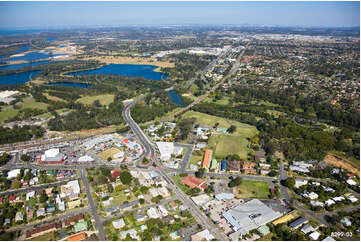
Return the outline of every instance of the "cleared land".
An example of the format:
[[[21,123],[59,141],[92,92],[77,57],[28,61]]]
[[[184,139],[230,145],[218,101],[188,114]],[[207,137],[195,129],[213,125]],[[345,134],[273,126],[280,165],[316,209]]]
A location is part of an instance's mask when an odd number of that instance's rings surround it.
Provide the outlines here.
[[[76,100],[78,101],[75,102],[79,102],[85,105],[91,105],[93,104],[95,100],[99,100],[100,104],[103,105],[108,105],[114,101],[114,94],[103,94],[105,95],[88,96],[84,96]]]
[[[268,199],[268,195],[270,194],[267,182],[258,181],[246,180],[242,180],[242,184],[237,187],[236,186],[233,190],[234,195],[238,198],[251,198]]]
[[[118,153],[120,152],[120,150],[116,148],[112,147],[112,148],[106,150],[98,154],[97,155],[101,157],[105,160],[107,160],[108,157],[111,157],[113,159],[114,157],[113,156]]]
[[[325,162],[337,167],[340,167],[349,171],[356,174],[359,174],[359,164],[358,162],[358,167],[356,163],[353,163],[349,161],[348,160],[334,154],[328,153],[324,159]]]
[[[52,96],[47,93],[44,94],[44,95],[47,99],[57,102],[67,102],[67,101],[58,97]]]
[[[86,60],[97,60],[104,63],[109,64],[129,64],[150,65],[155,65],[161,67],[171,67],[171,68],[175,66],[174,63],[167,62],[161,61],[157,61],[156,59],[152,58],[137,57],[121,56],[100,56],[96,57],[88,57],[83,59]],[[159,71],[158,67],[155,71]]]
[[[215,123],[219,123],[219,127],[229,128],[232,124],[236,126],[236,131],[231,134],[225,134],[221,133],[212,135],[208,142],[208,147],[214,151],[213,156],[218,159],[223,158],[228,155],[237,154],[239,155],[241,159],[246,159],[249,150],[247,147],[249,143],[247,139],[255,136],[258,132],[256,127],[238,122],[210,115],[192,111],[184,113],[183,118],[196,118],[196,123],[213,127]],[[199,158],[192,155],[191,160]]]

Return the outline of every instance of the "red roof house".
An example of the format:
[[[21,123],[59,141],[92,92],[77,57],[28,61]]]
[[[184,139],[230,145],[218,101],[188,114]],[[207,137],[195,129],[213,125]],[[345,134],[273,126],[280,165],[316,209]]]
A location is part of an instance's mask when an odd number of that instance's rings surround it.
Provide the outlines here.
[[[189,175],[186,177],[182,178],[181,183],[188,186],[192,189],[197,187],[203,190],[207,188],[206,182],[193,176]]]

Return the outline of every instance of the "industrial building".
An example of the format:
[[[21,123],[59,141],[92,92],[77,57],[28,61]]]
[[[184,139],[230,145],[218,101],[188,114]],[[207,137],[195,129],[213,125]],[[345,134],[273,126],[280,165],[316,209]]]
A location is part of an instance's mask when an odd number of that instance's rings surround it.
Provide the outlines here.
[[[223,217],[233,226],[233,230],[237,232],[241,235],[245,235],[250,231],[266,224],[282,216],[281,212],[276,212],[259,200],[257,198],[243,204],[239,204],[233,207],[226,211],[222,212]]]

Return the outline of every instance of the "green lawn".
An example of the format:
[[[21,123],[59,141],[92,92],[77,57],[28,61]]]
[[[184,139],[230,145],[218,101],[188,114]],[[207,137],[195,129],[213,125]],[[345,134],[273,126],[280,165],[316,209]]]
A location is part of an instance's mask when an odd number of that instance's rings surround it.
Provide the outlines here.
[[[196,165],[197,167],[197,163],[200,161],[202,161],[203,157],[202,155],[196,155],[192,153],[191,157],[190,158],[190,162],[188,164],[188,168],[190,168],[190,164]]]
[[[13,109],[13,107],[11,106],[6,107],[2,108],[2,109],[0,113],[0,123],[2,123],[6,120],[10,118],[12,118],[16,116],[18,112],[18,110]]]
[[[239,198],[251,198],[268,199],[268,195],[270,194],[267,182],[258,181],[248,180],[243,179],[241,185],[236,188],[235,189],[235,195]]]
[[[246,159],[249,149],[247,148],[248,144],[247,138],[251,138],[258,134],[256,127],[246,124],[231,120],[197,112],[189,111],[184,114],[182,118],[196,118],[196,123],[213,127],[215,123],[219,122],[219,127],[223,127],[227,128],[231,125],[236,125],[236,131],[231,134],[217,134],[211,136],[208,142],[208,148],[214,150],[213,157],[218,159],[223,158],[228,155],[234,154],[238,154],[241,159]],[[192,155],[191,162],[196,159],[199,160],[199,157]]]
[[[48,104],[39,102],[36,102],[34,98],[30,97],[23,99],[23,102],[20,102],[15,104],[21,108],[19,109],[14,109],[13,106],[8,106],[2,107],[2,109],[0,113],[0,123],[2,123],[8,119],[15,117],[18,114],[19,110],[21,110],[27,108],[31,108],[35,109],[35,108],[39,109],[43,109],[43,110],[47,108]]]
[[[32,238],[32,239],[29,240],[32,241],[50,241],[59,240],[55,237],[55,233],[58,233],[56,232],[51,232],[40,236]]]
[[[15,105],[19,105],[20,107],[20,109],[31,108],[35,109],[40,109],[45,110],[48,106],[48,104],[40,102],[36,102],[34,98],[30,97],[24,99],[24,102],[21,102]]]
[[[75,102],[79,102],[85,105],[92,105],[95,100],[99,100],[101,105],[108,105],[114,101],[114,94],[103,94],[105,95],[88,96],[84,96],[76,100],[78,101]]]
[[[228,155],[237,154],[239,155],[241,159],[247,159],[248,147],[247,149],[248,142],[246,139],[239,136],[223,135],[215,135],[210,138],[209,143],[210,147],[212,147],[215,152],[215,157],[216,159],[220,159],[225,157]]]

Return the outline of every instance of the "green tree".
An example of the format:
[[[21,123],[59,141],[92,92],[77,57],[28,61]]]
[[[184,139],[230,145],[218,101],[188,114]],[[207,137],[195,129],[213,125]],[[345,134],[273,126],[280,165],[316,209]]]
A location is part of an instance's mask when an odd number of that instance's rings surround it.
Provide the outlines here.
[[[133,178],[131,174],[127,171],[124,171],[120,173],[120,179],[122,183],[126,185],[130,185],[132,181]]]
[[[196,173],[195,172],[196,177],[200,178],[204,177],[204,175],[206,170],[203,166],[201,169],[200,167]]]
[[[20,158],[21,160],[25,162],[29,162],[31,159],[31,157],[30,156],[26,154],[22,154]]]
[[[284,185],[291,189],[295,186],[295,178],[291,177],[289,177],[285,180],[284,181]]]

